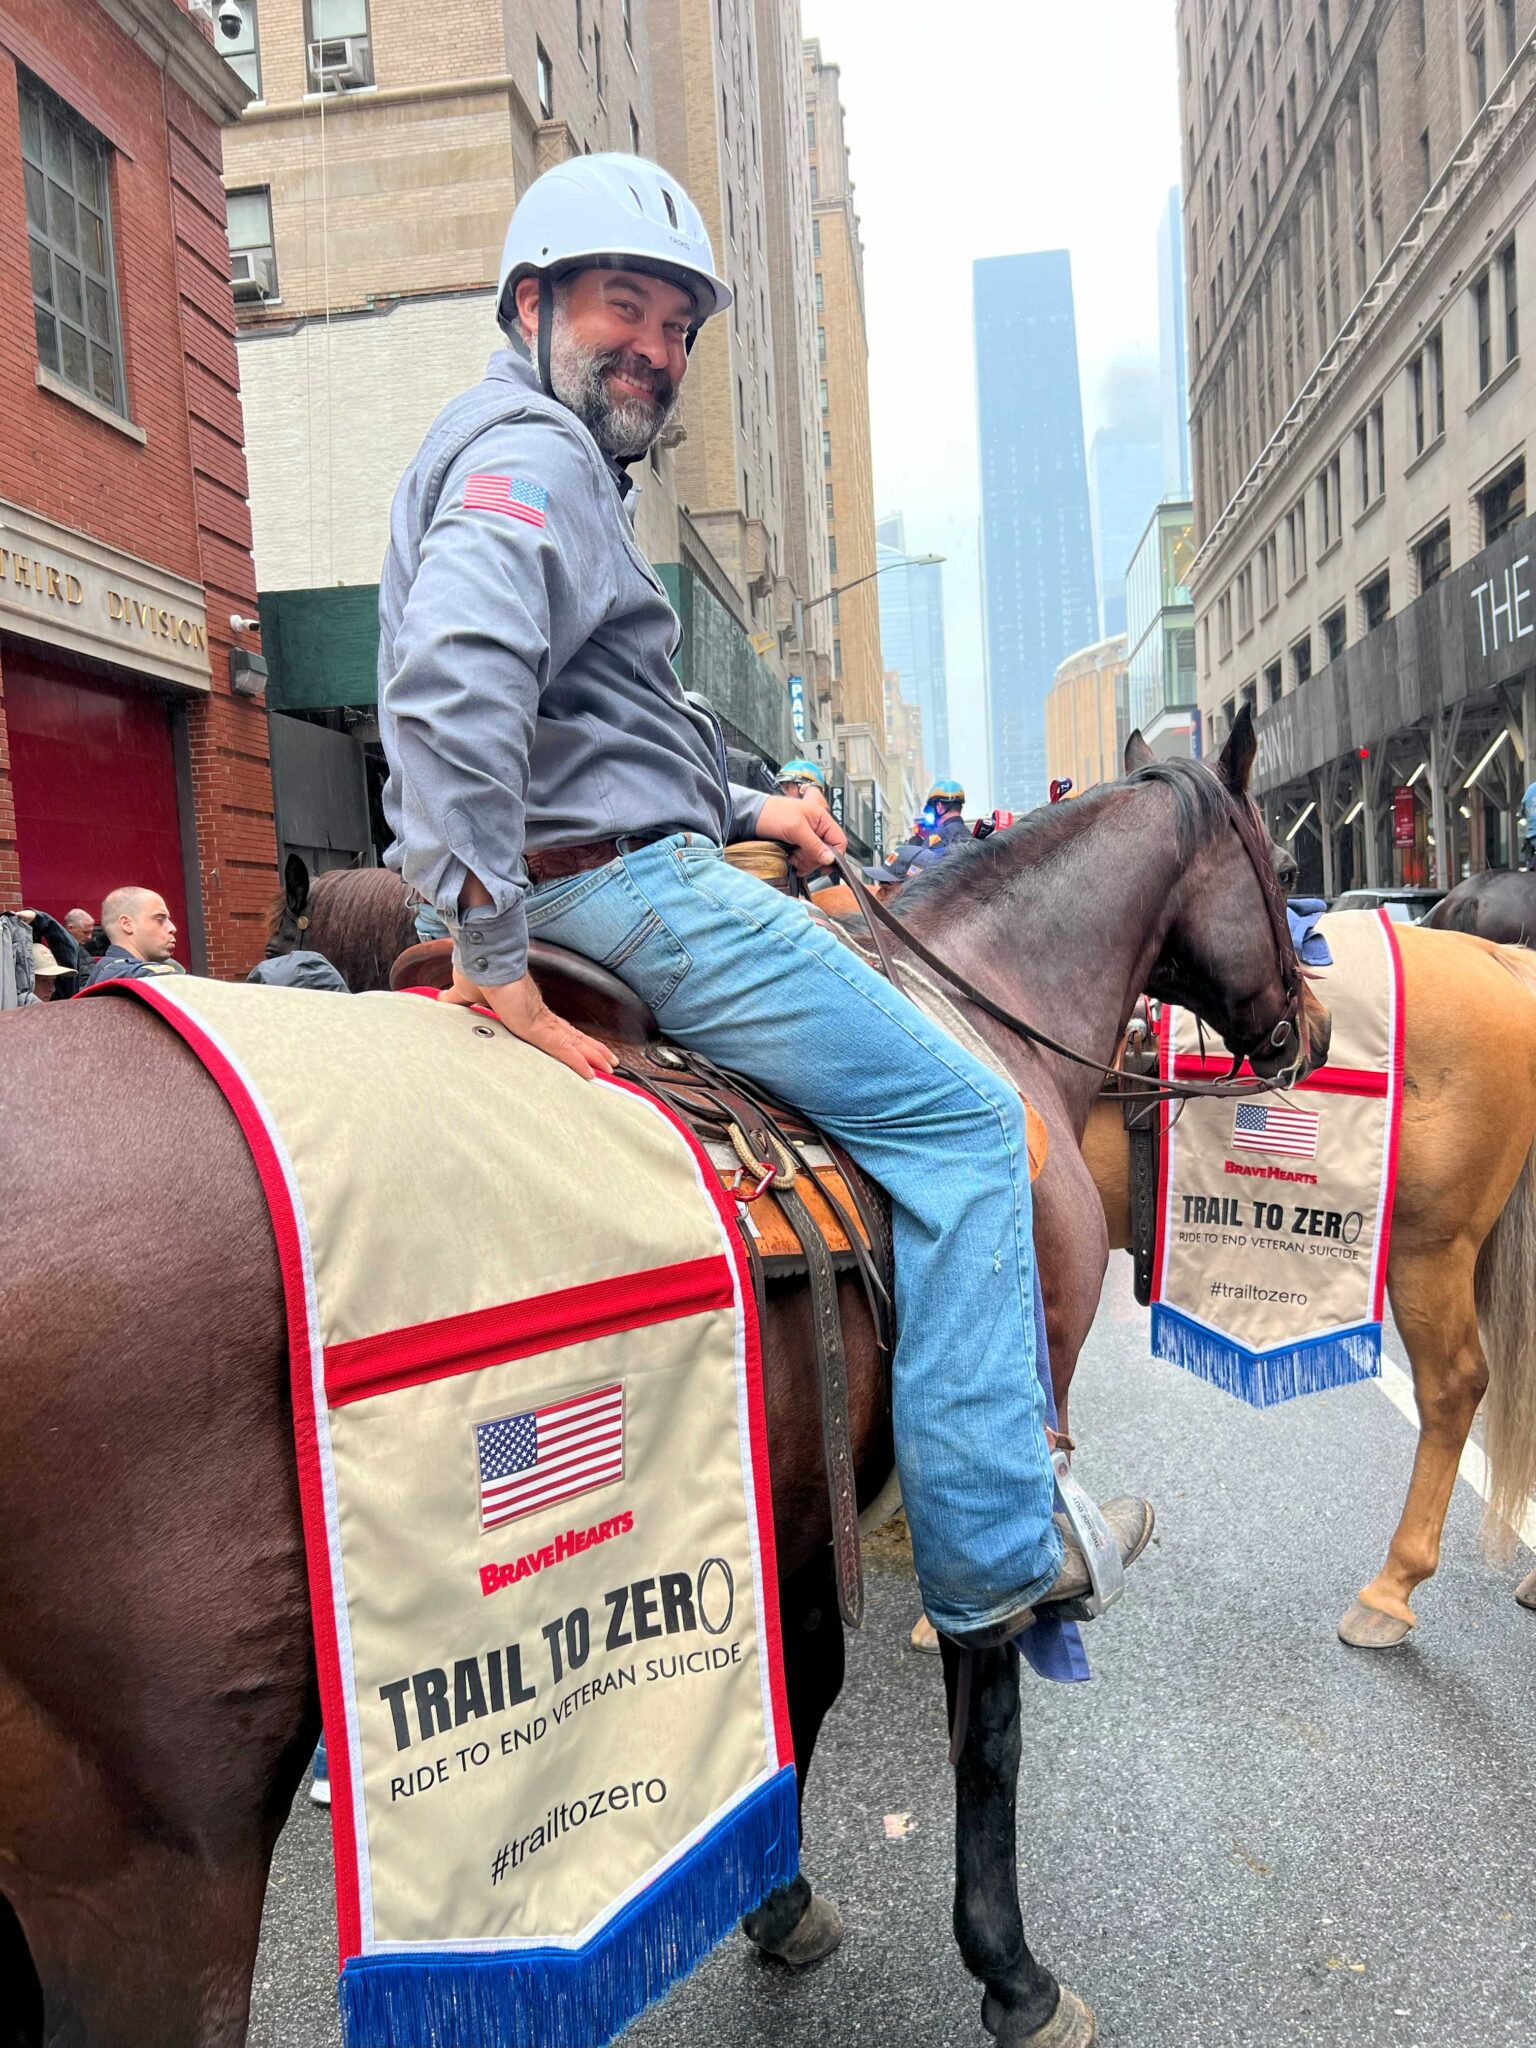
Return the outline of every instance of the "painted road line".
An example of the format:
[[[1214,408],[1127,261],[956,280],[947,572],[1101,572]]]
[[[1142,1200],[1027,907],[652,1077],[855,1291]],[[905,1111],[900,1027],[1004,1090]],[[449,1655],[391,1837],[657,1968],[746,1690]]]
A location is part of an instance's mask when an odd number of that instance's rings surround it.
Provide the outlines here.
[[[1419,1421],[1411,1376],[1383,1353],[1378,1387],[1417,1430]],[[1481,1446],[1469,1440],[1463,1450],[1459,1463],[1459,1475],[1486,1505],[1490,1498],[1491,1488],[1488,1460]],[[1529,1549],[1536,1552],[1536,1500],[1528,1504],[1518,1531],[1519,1540]]]

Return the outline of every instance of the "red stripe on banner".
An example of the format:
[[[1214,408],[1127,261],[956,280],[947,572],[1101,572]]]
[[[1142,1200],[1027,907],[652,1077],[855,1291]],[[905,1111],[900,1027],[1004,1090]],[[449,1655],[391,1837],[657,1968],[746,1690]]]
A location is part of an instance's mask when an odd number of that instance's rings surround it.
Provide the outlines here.
[[[326,1745],[332,1792],[331,1819],[337,1890],[337,1935],[342,1961],[359,1953],[362,1944],[351,1762],[329,1562],[330,1547],[315,1413],[302,1240],[288,1181],[267,1125],[238,1072],[206,1030],[164,995],[150,979],[109,982],[81,995],[128,994],[146,1003],[192,1048],[229,1105],[246,1140],[268,1206],[283,1283],[287,1322],[297,1467],[318,1675],[325,1725],[335,1738]]]
[[[1394,925],[1386,911],[1378,909],[1377,916],[1384,934],[1393,978],[1394,1016],[1391,1075],[1392,1088],[1387,1111],[1389,1129],[1387,1163],[1379,1213],[1377,1259],[1373,1304],[1373,1319],[1380,1323],[1383,1310],[1398,1164],[1403,1079],[1405,1022],[1403,982],[1400,949]]]
[[[763,1648],[768,1660],[778,1767],[792,1764],[795,1759],[784,1675],[772,1493],[763,1388],[761,1337],[747,1252],[732,1204],[709,1157],[689,1127],[665,1105],[636,1085],[599,1073],[599,1083],[639,1097],[665,1117],[687,1145],[698,1169],[701,1186],[713,1202],[735,1273],[745,1332],[745,1370],[753,1479],[756,1500],[758,1545],[762,1579],[761,1594]]]
[[[516,1302],[328,1346],[325,1355],[325,1383],[328,1402],[335,1407],[544,1351],[733,1305],[731,1269],[724,1254],[560,1290]]]
[[[1390,1075],[1382,1071],[1325,1065],[1309,1075],[1287,1093],[1308,1091],[1370,1097],[1389,1095],[1391,1086]],[[1230,1059],[1181,1053],[1175,1061],[1174,1074],[1177,1079],[1226,1079],[1232,1069]],[[1238,1079],[1256,1079],[1246,1061],[1240,1066]]]
[[[1151,1301],[1155,1303],[1162,1299],[1168,1187],[1173,1124],[1171,1104],[1165,1100],[1158,1105],[1160,1140],[1158,1151],[1158,1183],[1154,1222],[1153,1268],[1150,1287]],[[1159,1071],[1161,1080],[1168,1081],[1172,1074],[1172,1022],[1166,1012],[1159,1038]]]

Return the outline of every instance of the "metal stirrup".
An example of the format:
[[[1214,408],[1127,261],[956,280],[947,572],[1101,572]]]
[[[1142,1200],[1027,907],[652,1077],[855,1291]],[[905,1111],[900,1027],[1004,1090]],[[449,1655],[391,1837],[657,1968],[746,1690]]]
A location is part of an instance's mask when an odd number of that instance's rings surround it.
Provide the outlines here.
[[[1086,1559],[1092,1589],[1083,1599],[1062,1610],[1077,1618],[1093,1619],[1105,1612],[1122,1597],[1126,1573],[1117,1544],[1099,1507],[1072,1474],[1066,1452],[1058,1449],[1051,1453],[1058,1505]]]

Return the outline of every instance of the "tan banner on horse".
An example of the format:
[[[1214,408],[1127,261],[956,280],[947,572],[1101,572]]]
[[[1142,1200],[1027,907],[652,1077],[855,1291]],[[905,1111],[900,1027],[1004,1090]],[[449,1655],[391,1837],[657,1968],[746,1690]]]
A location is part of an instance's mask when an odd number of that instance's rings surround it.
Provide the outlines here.
[[[196,1049],[240,1118],[267,1191],[287,1290],[299,1460],[333,1794],[345,2034],[351,2048],[415,2039],[468,2047],[490,2037],[564,2045],[606,2040],[797,1868],[795,1781],[778,1643],[771,1505],[752,1289],[717,1179],[691,1137],[652,1099],[620,1082],[587,1083],[475,1012],[406,995],[329,996],[186,980],[130,985]]]
[[[1196,1098],[1164,1107],[1152,1323],[1153,1354],[1172,1360],[1259,1407],[1379,1372],[1381,1319],[1394,1185],[1402,1079],[1402,994],[1396,941],[1386,914],[1352,912],[1319,920],[1333,965],[1311,971],[1334,1022],[1329,1061],[1295,1089],[1234,1099]],[[1160,1020],[1163,1077],[1210,1077],[1226,1072],[1229,1062],[1210,1057],[1192,1012],[1169,1006]]]

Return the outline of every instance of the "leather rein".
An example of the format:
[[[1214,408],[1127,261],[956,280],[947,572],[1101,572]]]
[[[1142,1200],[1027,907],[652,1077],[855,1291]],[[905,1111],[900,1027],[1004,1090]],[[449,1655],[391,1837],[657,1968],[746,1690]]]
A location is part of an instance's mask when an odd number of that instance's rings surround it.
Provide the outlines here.
[[[1109,1065],[1067,1045],[994,1000],[919,939],[874,896],[844,854],[836,854],[833,865],[859,905],[886,978],[899,990],[902,984],[885,932],[894,934],[912,954],[967,1001],[1025,1041],[1114,1082],[1120,1091],[1143,1103],[1205,1096],[1242,1097],[1278,1091],[1289,1085],[1283,1073],[1267,1080],[1255,1075],[1246,1081],[1237,1077],[1243,1056],[1234,1056],[1231,1073],[1221,1079],[1174,1082]],[[1270,1039],[1276,1045],[1292,1026],[1301,1040],[1302,975],[1277,900],[1277,886],[1266,880],[1253,829],[1245,831],[1239,822],[1233,798],[1226,791],[1230,821],[1253,867],[1269,915],[1280,975],[1287,999],[1286,1008]]]

